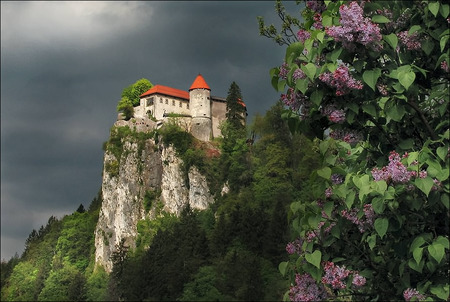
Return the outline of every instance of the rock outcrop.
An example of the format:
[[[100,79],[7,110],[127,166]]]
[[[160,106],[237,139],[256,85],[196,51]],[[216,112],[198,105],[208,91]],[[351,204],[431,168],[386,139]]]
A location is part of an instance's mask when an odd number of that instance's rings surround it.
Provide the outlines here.
[[[188,203],[193,209],[206,209],[213,200],[205,178],[196,167],[191,167],[186,178],[182,170],[182,160],[178,157],[172,146],[165,146],[161,143],[157,143],[154,138],[139,139],[134,135],[121,138],[121,151],[118,156],[106,148],[104,159],[104,163],[102,183],[102,191],[103,201],[95,233],[95,244],[96,248],[95,257],[96,263],[102,265],[109,273],[112,269],[112,263],[110,258],[120,240],[125,239],[125,244],[131,248],[135,248],[135,241],[138,235],[137,225],[140,220],[153,217],[152,211],[147,212],[144,205],[144,197],[147,191],[160,192],[158,202],[162,204],[164,211],[178,215]],[[129,126],[131,130],[139,121],[127,121],[121,120],[115,123],[115,127]],[[142,122],[141,127],[135,127],[136,131],[150,131],[153,125],[149,122]]]

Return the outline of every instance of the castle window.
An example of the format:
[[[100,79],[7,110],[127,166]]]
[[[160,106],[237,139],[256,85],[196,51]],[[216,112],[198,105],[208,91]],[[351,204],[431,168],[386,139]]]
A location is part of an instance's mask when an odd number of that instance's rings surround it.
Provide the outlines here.
[[[182,102],[180,100],[179,105],[179,107],[182,108]]]
[[[164,102],[163,101],[161,97],[160,98],[160,103]]]
[[[175,100],[172,100],[172,106],[175,106]]]
[[[168,104],[168,99],[165,99],[165,104]]]
[[[185,104],[188,106],[185,108],[189,109],[189,103]]]

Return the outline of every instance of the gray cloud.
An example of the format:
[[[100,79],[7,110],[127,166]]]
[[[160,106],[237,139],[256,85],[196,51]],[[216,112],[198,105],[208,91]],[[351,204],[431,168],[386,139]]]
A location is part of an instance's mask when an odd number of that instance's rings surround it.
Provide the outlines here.
[[[259,36],[256,17],[261,14],[270,22],[276,20],[273,2],[230,2],[220,1],[180,2],[115,2],[1,2],[1,7],[1,238],[2,242],[1,257],[7,259],[17,252],[22,253],[24,241],[32,229],[45,225],[51,215],[60,216],[71,213],[82,203],[87,206],[100,189],[103,151],[102,143],[108,139],[109,131],[117,116],[116,106],[123,88],[144,77],[154,84],[161,84],[187,90],[198,73],[202,73],[215,95],[226,97],[230,83],[234,80],[240,87],[251,118],[256,112],[264,113],[279,97],[270,84],[269,69],[281,63],[285,50],[268,39]]]

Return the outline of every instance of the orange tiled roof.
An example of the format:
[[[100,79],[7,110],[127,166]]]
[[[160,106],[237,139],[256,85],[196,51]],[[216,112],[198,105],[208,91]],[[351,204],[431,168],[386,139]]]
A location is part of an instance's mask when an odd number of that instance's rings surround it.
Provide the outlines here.
[[[206,89],[211,90],[209,86],[206,82],[202,75],[200,74],[199,74],[194,81],[189,89],[189,91],[195,89]]]
[[[189,100],[189,93],[186,91],[181,90],[161,85],[156,85],[141,95],[140,96],[141,98],[147,96],[154,94],[162,94],[164,95],[176,97],[184,99]]]

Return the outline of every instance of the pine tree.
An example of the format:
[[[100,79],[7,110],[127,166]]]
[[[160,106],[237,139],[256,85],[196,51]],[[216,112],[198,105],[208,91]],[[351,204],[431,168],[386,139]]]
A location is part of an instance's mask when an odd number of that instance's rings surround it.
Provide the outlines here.
[[[245,105],[242,100],[241,90],[237,84],[234,81],[230,86],[227,97],[226,109],[227,111],[226,116],[227,120],[232,126],[236,130],[240,130],[245,128],[245,122],[246,112]]]

